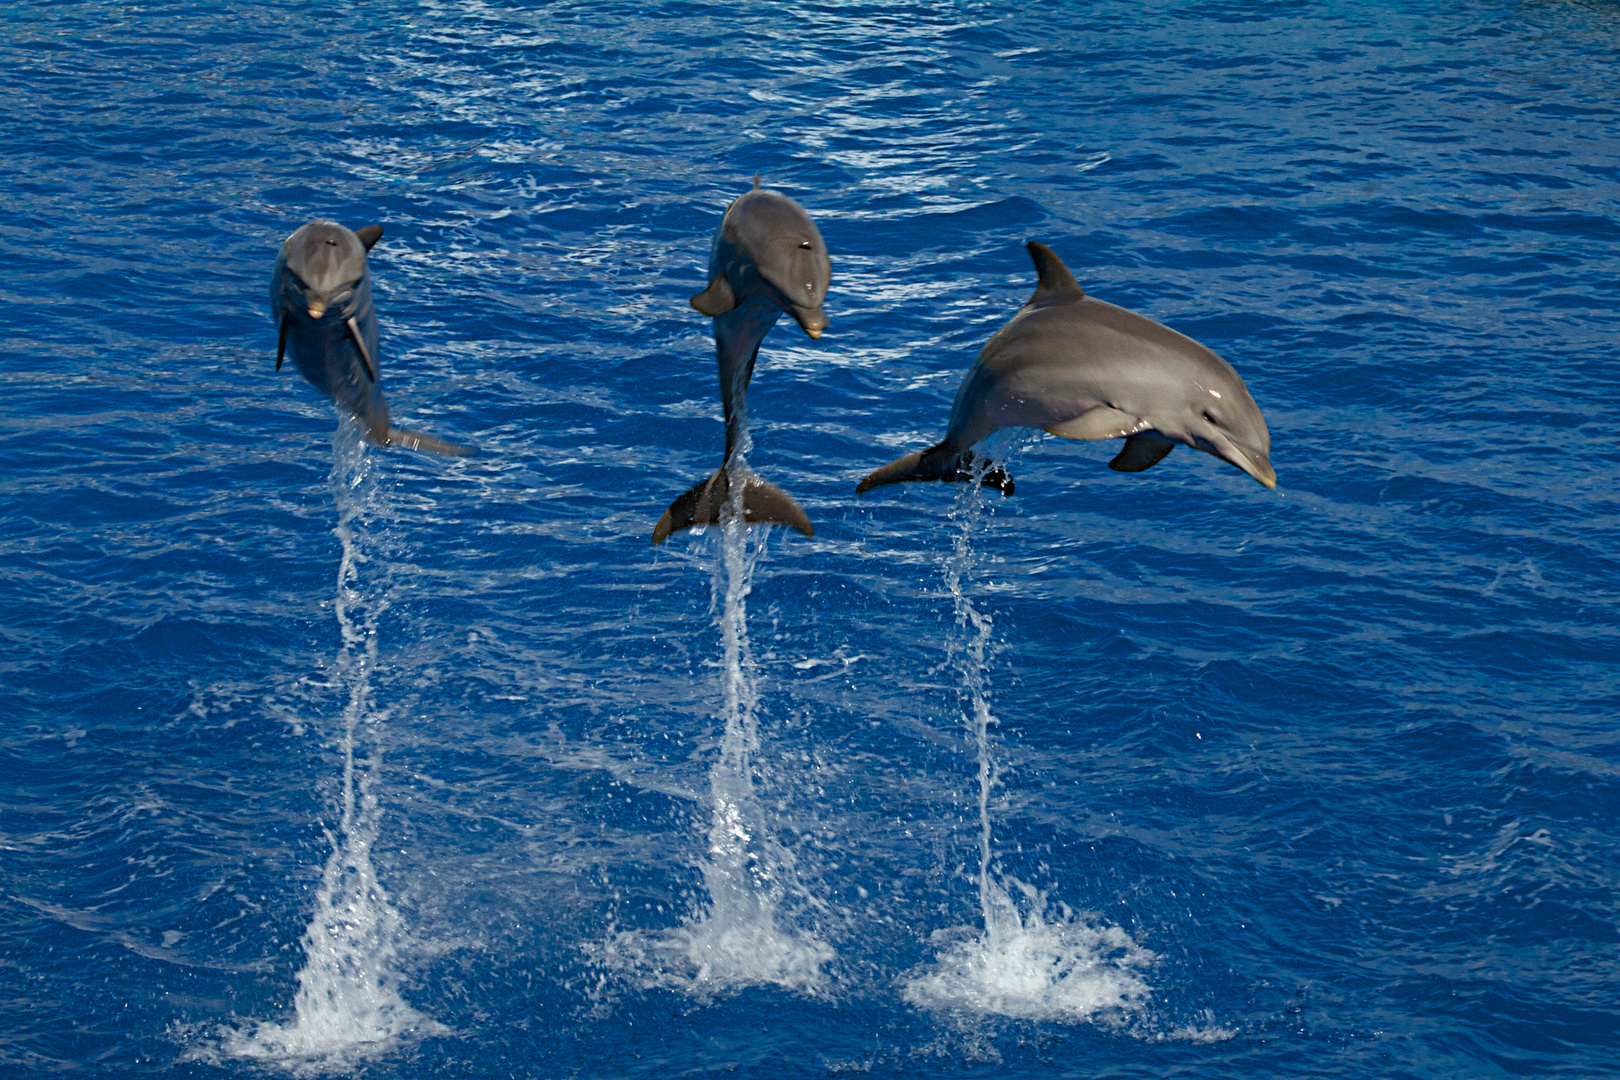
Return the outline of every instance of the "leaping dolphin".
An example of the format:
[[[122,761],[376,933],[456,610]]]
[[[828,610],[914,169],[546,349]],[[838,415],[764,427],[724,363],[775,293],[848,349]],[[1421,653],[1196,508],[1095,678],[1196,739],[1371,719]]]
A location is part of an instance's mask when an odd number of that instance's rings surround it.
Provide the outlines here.
[[[271,314],[278,331],[277,372],[289,352],[304,378],[359,418],[371,443],[460,456],[472,455],[477,451],[424,434],[393,427],[380,386],[379,324],[371,296],[367,253],[384,232],[381,225],[372,224],[353,232],[336,222],[314,221],[299,228],[285,242],[277,258],[270,283]]]
[[[927,480],[973,480],[971,447],[1000,427],[1035,426],[1068,439],[1093,440],[1125,437],[1125,447],[1108,465],[1119,472],[1140,472],[1156,464],[1178,443],[1208,452],[1233,464],[1270,489],[1277,479],[1269,460],[1270,440],[1265,420],[1240,376],[1225,360],[1201,344],[1146,317],[1087,296],[1062,261],[1045,244],[1027,243],[1040,281],[1030,301],[985,344],[958,390],[945,439],[926,450],[906,455],[874,471],[858,485],[857,494],[893,482]],[[1014,484],[1003,470],[990,469],[980,481],[1010,494]]]
[[[709,267],[709,286],[689,301],[697,311],[712,317],[726,430],[725,458],[717,471],[673,501],[654,529],[653,544],[660,543],[673,532],[696,525],[718,522],[733,479],[744,482],[743,509],[745,521],[790,524],[808,536],[814,531],[806,513],[789,494],[750,472],[732,478],[732,459],[746,431],[746,392],[762,340],[784,312],[791,314],[811,338],[817,340],[829,322],[822,308],[830,279],[830,259],[818,230],[804,210],[788,196],[761,188],[756,174],[753,189],[734,201],[727,209],[713,239]]]

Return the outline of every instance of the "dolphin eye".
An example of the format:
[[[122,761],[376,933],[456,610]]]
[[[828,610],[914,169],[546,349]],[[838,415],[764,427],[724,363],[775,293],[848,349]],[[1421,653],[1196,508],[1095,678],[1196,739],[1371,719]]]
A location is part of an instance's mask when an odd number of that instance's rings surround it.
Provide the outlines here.
[[[811,243],[807,240],[805,240],[800,242],[799,247],[805,250],[810,250],[812,247]]]
[[[1202,415],[1205,420],[1215,427],[1219,427],[1220,424],[1216,417],[1207,410],[1205,410]]]

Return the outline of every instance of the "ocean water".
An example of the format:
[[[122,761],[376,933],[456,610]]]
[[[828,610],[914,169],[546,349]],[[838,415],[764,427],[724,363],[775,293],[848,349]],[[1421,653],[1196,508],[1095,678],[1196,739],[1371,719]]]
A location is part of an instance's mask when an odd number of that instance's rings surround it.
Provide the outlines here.
[[[207,4],[0,4],[0,367],[0,1072],[10,1075],[217,1077],[1591,1077],[1620,1075],[1620,454],[1612,417],[1620,389],[1620,8],[1611,3],[529,3]],[[1025,240],[1051,244],[1090,292],[1194,335],[1234,363],[1270,421],[1277,491],[1185,448],[1142,475],[1107,470],[1114,447],[1037,436],[1000,440],[1016,495],[945,484],[853,490],[871,468],[937,439],[972,356],[1034,288]],[[831,251],[830,330],[814,343],[787,320],[767,337],[750,393],[751,465],[801,500],[817,532],[719,526],[649,544],[662,508],[719,463],[723,438],[708,321],[692,310],[718,215],[758,174],[811,212]],[[469,460],[373,448],[276,354],[265,289],[280,241],[310,218],[386,226],[371,259],[385,386],[397,422],[481,447]]]

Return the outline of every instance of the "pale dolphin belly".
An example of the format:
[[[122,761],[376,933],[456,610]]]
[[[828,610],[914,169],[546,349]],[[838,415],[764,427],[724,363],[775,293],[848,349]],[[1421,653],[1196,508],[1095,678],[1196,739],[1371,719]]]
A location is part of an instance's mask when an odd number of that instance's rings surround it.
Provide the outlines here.
[[[389,411],[379,384],[373,380],[351,330],[343,319],[330,318],[311,324],[301,320],[288,327],[286,348],[305,379],[356,416],[362,424],[370,440],[380,445],[387,444],[390,427]],[[363,338],[376,342],[378,334],[375,312],[369,307],[355,319]],[[373,344],[368,355],[375,358],[377,351]]]

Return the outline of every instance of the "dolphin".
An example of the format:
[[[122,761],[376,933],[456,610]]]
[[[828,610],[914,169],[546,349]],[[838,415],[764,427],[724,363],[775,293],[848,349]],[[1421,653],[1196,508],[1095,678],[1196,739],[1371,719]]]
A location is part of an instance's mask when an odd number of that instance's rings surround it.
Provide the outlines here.
[[[958,390],[945,439],[928,449],[906,455],[872,472],[857,486],[857,494],[894,482],[926,480],[972,481],[981,470],[980,482],[1011,495],[1014,483],[1002,468],[977,469],[970,448],[1000,427],[1038,427],[1061,437],[1082,440],[1125,438],[1125,446],[1108,464],[1119,472],[1139,472],[1152,467],[1180,443],[1227,460],[1268,488],[1276,488],[1276,474],[1269,460],[1270,440],[1265,420],[1240,376],[1224,359],[1198,342],[1146,317],[1087,296],[1058,256],[1042,243],[1027,243],[1040,281],[1030,301],[985,344]]]
[[[733,458],[746,435],[746,392],[762,340],[784,312],[792,315],[811,339],[818,339],[829,322],[822,308],[830,279],[830,259],[818,230],[804,210],[788,196],[761,187],[756,174],[753,189],[730,203],[714,236],[710,253],[708,286],[689,301],[696,310],[712,318],[726,431],[725,457],[718,471],[677,498],[659,519],[652,537],[656,545],[676,531],[696,525],[718,522],[734,480],[744,482],[743,507],[745,521],[789,524],[808,536],[814,531],[806,513],[789,494],[747,470],[734,477]]]
[[[378,318],[372,301],[367,253],[383,234],[382,226],[374,224],[352,231],[334,222],[315,221],[298,228],[286,241],[277,257],[270,284],[271,316],[278,329],[277,372],[289,352],[305,379],[360,419],[370,443],[469,457],[477,451],[424,434],[393,427],[381,389]]]

